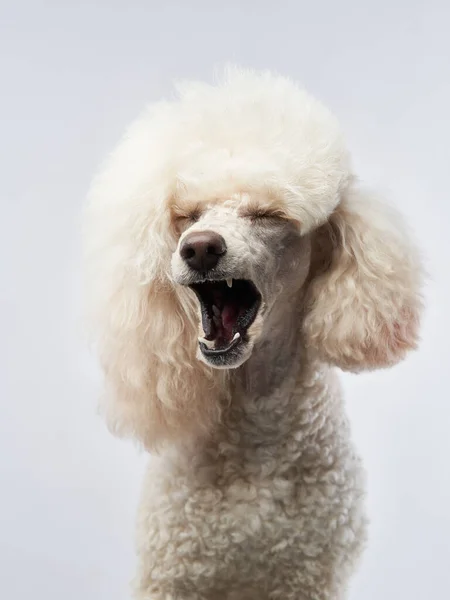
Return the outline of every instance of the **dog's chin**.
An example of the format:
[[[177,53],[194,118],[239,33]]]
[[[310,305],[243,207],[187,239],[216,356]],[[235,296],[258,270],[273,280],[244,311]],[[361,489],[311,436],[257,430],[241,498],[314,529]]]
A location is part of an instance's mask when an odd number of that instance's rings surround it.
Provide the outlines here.
[[[197,358],[209,366],[218,369],[236,369],[246,362],[252,354],[254,343],[248,339],[238,338],[227,348],[219,350],[209,349],[203,342],[199,341],[197,354]]]

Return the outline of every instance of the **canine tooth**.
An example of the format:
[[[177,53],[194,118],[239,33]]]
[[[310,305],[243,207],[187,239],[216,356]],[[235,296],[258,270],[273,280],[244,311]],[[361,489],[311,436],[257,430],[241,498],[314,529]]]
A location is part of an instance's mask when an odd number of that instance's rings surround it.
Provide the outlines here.
[[[241,337],[239,332],[236,332],[233,337],[232,341],[234,341],[240,338]]]
[[[221,314],[219,308],[215,305],[213,305],[212,308],[212,310],[214,314],[217,318]]]
[[[202,343],[210,349],[214,348],[214,342],[202,337],[200,337],[199,336],[198,341]]]
[[[231,288],[233,283],[233,279],[232,278],[228,278],[227,277],[226,282],[229,288]]]

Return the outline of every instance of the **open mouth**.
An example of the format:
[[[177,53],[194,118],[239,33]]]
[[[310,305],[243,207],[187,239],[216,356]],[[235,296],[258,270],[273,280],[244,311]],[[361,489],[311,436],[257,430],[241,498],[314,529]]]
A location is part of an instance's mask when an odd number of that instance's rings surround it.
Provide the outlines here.
[[[248,329],[254,321],[258,312],[261,302],[261,296],[253,283],[247,280],[240,280],[229,279],[217,281],[208,281],[194,284],[190,286],[196,294],[200,303],[204,337],[199,339],[202,351],[206,356],[223,355],[245,341]]]

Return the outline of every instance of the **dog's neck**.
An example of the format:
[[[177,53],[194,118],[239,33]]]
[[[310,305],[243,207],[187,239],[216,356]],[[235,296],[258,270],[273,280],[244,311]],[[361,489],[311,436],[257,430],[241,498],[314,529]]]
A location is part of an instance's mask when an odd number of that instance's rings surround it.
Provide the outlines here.
[[[233,463],[239,471],[257,469],[262,465],[295,462],[305,449],[310,447],[319,429],[327,422],[328,436],[332,429],[328,415],[332,413],[339,395],[330,378],[328,367],[309,358],[300,330],[301,316],[298,312],[299,302],[292,298],[277,304],[277,309],[268,315],[264,334],[247,362],[230,375],[231,396],[226,403],[220,424],[213,434],[202,442],[197,439],[184,442],[181,453],[176,451],[174,460],[186,472],[193,472],[196,480],[214,478],[224,462]]]
[[[323,399],[325,411],[326,394],[321,393],[327,385],[329,368],[309,358],[299,326],[301,318],[298,312],[299,303],[289,298],[285,303],[277,305],[276,312],[272,312],[266,322],[266,329],[261,342],[255,346],[253,353],[249,360],[234,373],[232,381],[232,396],[229,408],[224,416],[223,424],[226,430],[237,433],[244,445],[254,446],[260,444],[278,446],[281,440],[298,428],[300,422],[309,420],[306,414],[310,409],[309,400],[312,392],[317,397]],[[314,410],[321,410],[317,404]]]
[[[298,306],[296,299],[292,298],[276,305],[276,309],[271,311],[266,320],[262,338],[256,345],[251,356],[246,363],[235,372],[235,379],[236,390],[240,398],[267,397],[286,385],[288,381],[294,382],[298,377],[306,360],[306,353],[302,337],[299,331],[299,318],[298,311],[292,307]]]
[[[202,443],[197,438],[175,455],[176,463],[182,465],[183,472],[192,472],[196,481],[214,479],[224,465],[233,465],[237,473],[259,473],[262,468],[266,471],[275,465],[292,465],[312,447],[320,429],[327,423],[327,433],[322,435],[325,439],[333,429],[329,416],[335,409],[335,405],[339,398],[329,377],[329,369],[324,365],[309,359],[299,327],[301,318],[297,311],[299,306],[294,297],[281,304],[277,302],[277,308],[268,315],[264,334],[247,362],[231,374],[231,396],[225,406],[221,421],[213,435]]]

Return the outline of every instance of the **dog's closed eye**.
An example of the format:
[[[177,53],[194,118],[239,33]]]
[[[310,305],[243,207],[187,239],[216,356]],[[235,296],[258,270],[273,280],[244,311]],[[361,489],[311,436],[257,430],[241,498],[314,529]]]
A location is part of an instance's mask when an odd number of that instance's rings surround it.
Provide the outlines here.
[[[195,208],[187,211],[175,207],[172,212],[172,219],[176,230],[180,233],[187,229],[191,225],[199,220],[201,216],[201,212],[199,208]]]
[[[285,219],[286,215],[283,211],[279,209],[254,206],[255,207],[246,207],[240,214],[243,218],[247,218],[254,222],[260,221],[268,219]]]

